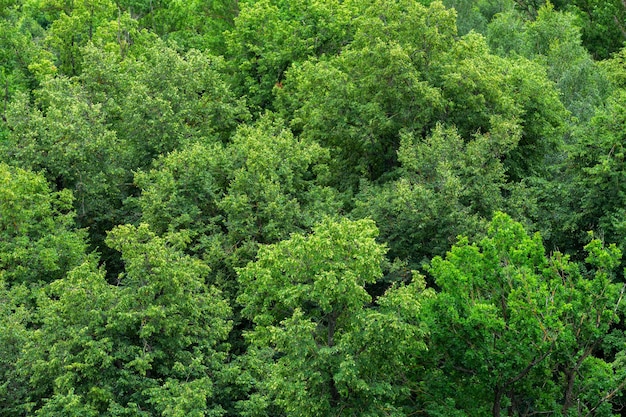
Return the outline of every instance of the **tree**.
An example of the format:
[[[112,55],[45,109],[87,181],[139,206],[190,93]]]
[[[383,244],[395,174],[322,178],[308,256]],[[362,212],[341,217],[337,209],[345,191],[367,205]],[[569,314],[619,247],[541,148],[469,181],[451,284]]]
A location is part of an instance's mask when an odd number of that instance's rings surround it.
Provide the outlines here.
[[[502,415],[505,409],[516,415],[558,410],[566,415],[577,397],[579,410],[585,413],[600,412],[600,407],[594,409],[603,394],[624,388],[618,380],[624,369],[609,371],[610,365],[599,354],[599,349],[611,326],[619,320],[618,312],[624,286],[612,282],[612,269],[616,266],[621,253],[614,245],[604,248],[599,240],[594,240],[586,248],[589,253],[587,260],[593,269],[583,275],[579,266],[557,252],[547,257],[539,234],[528,236],[522,226],[500,212],[491,221],[487,237],[475,244],[462,237],[445,258],[435,257],[429,269],[441,290],[426,308],[431,337],[434,364],[439,364],[427,380],[433,394],[440,394],[434,402],[446,403],[473,415]],[[589,390],[598,374],[608,375],[611,387],[604,386],[593,394]],[[601,415],[610,415],[610,405],[604,402]]]
[[[125,14],[133,20],[140,29],[149,31],[170,44],[175,45],[178,50],[183,51],[194,49],[205,51],[215,55],[223,55],[225,48],[224,31],[231,29],[234,25],[233,21],[239,11],[238,1],[231,0],[209,1],[196,0],[192,1],[164,0],[155,1],[145,0],[115,0],[118,16]]]
[[[63,77],[48,79],[38,97],[39,106],[31,104],[28,96],[20,94],[10,106],[7,119],[10,132],[8,139],[0,145],[0,160],[13,165],[35,171],[42,171],[51,186],[58,191],[66,190],[73,193],[77,224],[82,227],[90,227],[91,245],[101,246],[105,231],[111,228],[122,216],[122,201],[129,193],[129,174],[128,170],[129,149],[117,135],[107,127],[106,118],[101,105],[92,102],[80,86]]]
[[[463,138],[468,141],[474,133],[486,133],[497,127],[490,124],[493,119],[518,123],[522,129],[518,145],[506,158],[507,175],[514,180],[543,172],[547,155],[554,155],[562,143],[567,112],[559,100],[558,92],[547,78],[543,67],[521,58],[501,58],[490,53],[484,38],[473,33],[457,40],[453,13],[434,1],[428,8],[414,2],[386,7],[378,5],[370,7],[356,23],[358,29],[353,42],[344,49],[341,55],[306,62],[292,67],[287,73],[283,88],[277,90],[277,106],[296,134],[312,139],[331,149],[338,155],[332,171],[342,173],[334,180],[337,187],[355,190],[360,178],[383,182],[397,165],[396,153],[400,143],[400,131],[406,131],[424,139],[439,122],[456,127]]]
[[[23,11],[22,2],[18,1],[7,0],[0,3],[0,61],[3,65],[0,69],[0,94],[2,98],[0,106],[0,129],[4,130],[7,119],[7,112],[9,104],[17,93],[25,93],[37,87],[40,81],[50,74],[55,73],[58,69],[52,64],[53,56],[41,46],[37,40],[43,36],[44,30],[33,17]]]
[[[260,248],[256,261],[237,271],[242,290],[238,300],[243,306],[242,314],[253,321],[255,327],[246,335],[251,344],[249,355],[266,358],[266,373],[257,385],[259,392],[241,406],[250,416],[255,408],[272,403],[288,416],[311,416],[337,414],[379,416],[391,414],[401,416],[414,388],[407,381],[419,367],[415,357],[427,348],[424,343],[425,330],[419,316],[424,283],[419,278],[412,284],[391,289],[374,304],[365,287],[380,279],[385,247],[375,242],[377,232],[373,222],[366,220],[355,221],[327,219],[321,222],[309,236],[292,235],[290,239]]]
[[[234,20],[240,14],[239,1],[235,0],[207,1],[198,0],[192,1],[174,1],[163,2],[166,6],[160,10],[151,11],[152,16],[145,16],[142,21],[146,24],[164,39],[171,40],[186,49],[194,48],[200,50],[205,50],[215,55],[223,55],[226,51],[225,32],[234,28]]]
[[[616,90],[605,106],[598,111],[588,124],[581,126],[575,133],[575,141],[572,145],[567,164],[567,172],[572,178],[567,190],[569,199],[565,201],[569,208],[568,229],[573,231],[572,239],[579,242],[585,239],[584,230],[594,230],[611,242],[623,243],[624,231],[624,213],[623,206],[624,194],[622,178],[624,174],[623,143],[621,134],[626,118],[625,95],[622,89]]]
[[[466,138],[477,132],[486,133],[498,128],[498,124],[491,126],[492,121],[504,120],[508,123],[517,123],[521,128],[521,136],[517,145],[503,160],[509,179],[516,181],[533,176],[544,176],[547,162],[560,153],[566,131],[565,122],[569,115],[560,100],[559,93],[541,65],[519,57],[504,59],[492,55],[489,51],[484,38],[469,35],[457,43],[453,51],[454,57],[445,68],[442,76],[444,93],[448,103],[444,120],[457,126],[462,137]]]
[[[265,109],[272,109],[272,91],[275,86],[281,87],[284,78],[284,74],[291,64],[324,54],[335,55],[350,41],[352,34],[350,28],[353,15],[349,4],[335,0],[297,1],[265,0],[240,3],[240,12],[234,20],[234,28],[226,33],[226,56],[230,64],[233,78],[232,83],[238,95],[247,97],[249,105],[254,113],[261,113]]]
[[[605,101],[611,89],[606,75],[582,44],[580,23],[574,14],[555,10],[549,3],[539,8],[536,19],[531,21],[525,21],[513,12],[499,15],[490,23],[488,31],[488,42],[493,50],[503,55],[519,54],[540,63],[547,68],[547,75],[556,85],[561,94],[561,100],[567,109],[582,122],[586,121],[593,115],[595,108]]]
[[[2,329],[0,339],[0,416],[27,415],[31,409],[32,393],[29,387],[29,376],[19,364],[23,348],[31,339],[37,318],[36,300],[48,283],[64,277],[68,272],[86,259],[86,234],[81,230],[76,230],[72,208],[72,196],[69,191],[51,192],[44,176],[0,163],[0,325]]]
[[[109,0],[78,0],[70,2],[65,2],[58,15],[52,22],[46,33],[46,43],[55,55],[57,66],[62,74],[69,76],[77,75],[81,72],[82,60],[81,47],[85,45],[92,40],[98,27],[117,17],[115,4]],[[59,7],[54,2],[50,1],[55,7]]]
[[[149,167],[154,159],[185,144],[227,141],[239,121],[247,119],[248,114],[242,101],[233,97],[217,70],[219,59],[214,60],[196,51],[182,56],[146,34],[144,42],[153,41],[151,45],[141,44],[137,38],[135,47],[124,56],[115,48],[111,52],[92,46],[81,49],[86,58],[81,77],[49,77],[35,93],[34,104],[26,94],[17,95],[7,110],[8,139],[0,144],[0,160],[29,169],[44,170],[48,179],[58,190],[69,189],[74,192],[77,217],[80,226],[89,228],[92,246],[101,248],[113,274],[116,256],[103,243],[106,232],[118,224],[137,221],[137,215],[124,201],[138,192],[132,181],[133,171]]]
[[[117,51],[104,51],[96,46],[85,47],[85,67],[81,76],[77,79],[86,91],[89,98],[102,106],[108,124],[118,137],[126,142],[131,149],[132,162],[131,169],[147,168],[156,157],[195,142],[227,141],[239,123],[246,121],[249,117],[242,99],[235,97],[220,73],[224,65],[220,58],[207,55],[194,49],[181,55],[157,37],[145,34],[136,40],[126,56],[122,57]]]
[[[73,195],[67,190],[59,192],[51,192],[44,176],[0,163],[0,280],[10,287],[19,284],[33,287],[62,278],[71,269],[82,262],[86,252],[85,233],[75,228],[75,214],[72,210]]]
[[[28,400],[33,398],[29,385],[29,376],[18,363],[24,347],[32,335],[32,325],[35,315],[33,307],[33,300],[36,296],[36,291],[32,291],[25,283],[12,285],[5,281],[0,271],[0,324],[3,330],[0,334],[0,397],[0,417],[26,416],[32,408],[32,403]]]
[[[390,245],[389,258],[407,261],[409,269],[415,269],[436,255],[443,256],[459,235],[477,236],[485,231],[488,220],[496,210],[506,210],[527,221],[533,217],[535,206],[533,191],[523,183],[517,184],[507,181],[505,168],[502,162],[515,148],[520,138],[520,128],[515,123],[493,120],[494,129],[488,134],[475,136],[470,141],[464,141],[455,129],[437,126],[429,137],[422,141],[413,134],[402,134],[398,157],[401,166],[397,171],[398,179],[380,185],[362,183],[361,190],[356,197],[356,206],[352,214],[357,217],[371,216],[379,226],[382,241]]]
[[[444,0],[443,3],[447,8],[454,8],[457,14],[457,25],[459,34],[464,35],[472,31],[486,35],[488,25],[496,15],[507,12],[513,9],[516,1],[510,0],[505,1],[487,0]]]
[[[342,175],[334,180],[339,188],[354,188],[360,177],[375,180],[395,166],[395,152],[399,143],[398,131],[402,128],[421,134],[429,129],[444,106],[441,91],[428,82],[426,72],[431,64],[438,65],[444,51],[451,47],[456,30],[454,23],[454,14],[437,2],[428,8],[414,2],[402,2],[392,5],[375,2],[367,6],[355,22],[355,38],[339,55],[312,59],[299,65],[294,65],[287,73],[283,88],[277,90],[277,106],[296,132],[314,140],[337,153],[332,170]]]
[[[624,25],[624,20],[626,16],[626,5],[621,1],[616,0],[604,1],[596,1],[598,0],[586,1],[575,0],[573,1],[555,1],[555,4],[565,10],[571,11],[576,14],[580,21],[583,43],[595,59],[604,59],[609,58],[611,54],[622,48],[626,39],[626,28]]]
[[[228,347],[223,344],[231,328],[229,320],[232,311],[217,289],[204,285],[208,269],[202,262],[183,255],[178,248],[182,241],[166,241],[155,236],[146,226],[119,226],[110,233],[107,243],[122,253],[125,270],[114,286],[106,282],[104,268],[97,268],[97,259],[93,258],[71,271],[66,278],[52,282],[39,302],[39,327],[24,348],[18,363],[30,376],[32,409],[42,416],[65,415],[135,415],[204,416],[221,414],[221,407],[213,401],[215,384],[223,367]]]
[[[157,161],[152,170],[137,173],[134,180],[143,191],[137,201],[144,220],[160,235],[176,231],[186,231],[191,240],[188,250],[193,254],[206,260],[213,268],[215,278],[225,273],[223,285],[235,294],[233,266],[242,266],[254,258],[258,244],[273,243],[288,237],[290,233],[307,230],[325,215],[335,214],[340,208],[341,204],[336,192],[326,185],[328,153],[315,142],[295,138],[283,122],[268,115],[252,126],[241,126],[228,145],[215,144],[211,145],[198,144],[176,151]]]
[[[121,361],[125,364],[121,382],[128,400],[133,401],[135,396],[154,412],[166,415],[219,415],[220,406],[212,402],[214,382],[219,379],[228,348],[224,343],[231,329],[231,309],[217,288],[206,284],[208,269],[202,262],[182,254],[178,246],[182,242],[174,240],[166,241],[157,237],[145,224],[138,227],[120,226],[110,233],[107,243],[121,252],[125,265],[125,273],[119,276],[122,285],[117,304],[112,308],[112,317],[107,326],[114,335],[121,335],[121,343],[117,351]]]
[[[434,118],[433,114],[442,108],[442,99],[439,91],[420,80],[420,75],[412,66],[409,53],[398,45],[381,43],[358,51],[347,51],[332,61],[307,62],[300,66],[295,66],[288,72],[285,87],[279,94],[288,102],[283,105],[283,114],[290,120],[294,131],[331,149],[338,156],[333,159],[332,172],[336,173],[335,186],[341,189],[353,189],[361,177],[374,181],[395,166],[395,152],[399,142],[398,131],[404,127],[421,133]],[[378,79],[387,79],[387,85],[381,85]]]
[[[538,0],[515,0],[515,6],[521,17],[530,22],[539,18],[542,13],[541,9],[555,9],[562,12],[567,12],[576,17],[576,26],[581,30],[583,45],[596,60],[607,59],[613,53],[619,50],[623,45],[626,38],[626,29],[624,25],[624,18],[626,11],[626,7],[622,1],[618,0],[601,1],[593,0],[556,0],[552,1]]]

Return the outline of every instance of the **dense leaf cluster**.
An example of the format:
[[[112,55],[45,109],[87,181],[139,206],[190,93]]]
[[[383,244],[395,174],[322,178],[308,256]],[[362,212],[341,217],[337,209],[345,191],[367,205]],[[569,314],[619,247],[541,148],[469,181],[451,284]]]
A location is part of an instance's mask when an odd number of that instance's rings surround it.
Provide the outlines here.
[[[295,416],[619,416],[626,406],[626,349],[623,251],[626,247],[626,47],[626,3],[621,1],[465,0],[214,0],[0,0],[0,416]]]

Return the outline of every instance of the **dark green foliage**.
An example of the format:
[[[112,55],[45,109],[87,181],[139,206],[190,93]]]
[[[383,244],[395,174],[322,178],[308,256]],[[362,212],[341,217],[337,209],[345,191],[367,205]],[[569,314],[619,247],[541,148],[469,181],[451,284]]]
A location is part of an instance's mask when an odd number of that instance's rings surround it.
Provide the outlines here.
[[[585,230],[596,230],[610,242],[618,242],[621,246],[625,235],[624,220],[624,190],[622,177],[624,173],[623,148],[623,133],[626,120],[626,109],[624,105],[626,97],[620,90],[610,98],[606,107],[598,111],[589,124],[579,129],[576,135],[577,141],[574,145],[568,161],[569,172],[573,176],[570,203],[574,210],[571,220],[573,230],[579,231],[579,239],[584,238],[580,234]]]
[[[582,121],[586,121],[592,116],[596,106],[601,105],[610,92],[610,86],[606,74],[596,64],[587,50],[583,47],[581,39],[581,29],[574,14],[556,11],[550,4],[540,8],[535,21],[525,22],[519,14],[512,11],[498,15],[488,26],[488,41],[492,50],[502,55],[520,54],[536,61],[547,67],[547,75],[556,85],[561,94],[561,101],[572,113]]]
[[[88,63],[79,79],[91,100],[102,105],[109,127],[129,145],[132,158],[132,169],[148,167],[154,158],[194,142],[226,141],[239,123],[249,118],[242,100],[235,98],[219,72],[223,65],[221,59],[209,56],[193,50],[181,55],[157,38],[147,36],[125,59],[115,52],[106,52],[94,47],[85,48],[85,55]]]
[[[145,28],[156,34],[161,38],[176,44],[179,49],[186,50],[191,49],[206,50],[214,54],[222,54],[225,49],[224,31],[233,27],[235,18],[239,11],[239,2],[232,0],[203,1],[199,0],[187,1],[165,0],[119,0],[115,2],[119,11],[126,12],[135,19],[141,28]]]
[[[600,1],[596,0],[588,1],[575,0],[562,3],[561,7],[576,14],[580,21],[583,43],[596,59],[606,59],[613,53],[622,48],[626,39],[626,28],[625,24],[626,12],[626,6],[623,1],[615,0]],[[556,5],[561,2],[555,2]]]
[[[437,121],[456,126],[463,138],[468,139],[476,133],[486,133],[494,129],[490,122],[494,117],[517,123],[523,128],[516,150],[511,151],[505,163],[509,177],[516,180],[538,173],[543,169],[546,156],[554,153],[561,144],[567,113],[558,97],[558,93],[540,66],[520,58],[503,59],[490,54],[483,38],[472,34],[455,41],[454,14],[433,2],[429,9],[418,4],[389,10],[389,25],[377,15],[363,17],[354,41],[338,56],[326,59],[313,60],[294,66],[288,71],[284,88],[277,90],[279,107],[296,132],[313,139],[337,152],[333,172],[341,172],[341,177],[335,179],[338,187],[354,188],[361,177],[376,181],[396,167],[401,130],[413,133],[418,137],[426,137]],[[371,14],[380,10],[372,7]]]
[[[559,99],[559,95],[554,85],[546,76],[544,69],[540,66],[527,60],[518,58],[504,60],[488,53],[482,38],[467,37],[457,44],[455,60],[446,68],[446,72],[443,76],[443,87],[449,102],[445,119],[449,123],[455,123],[463,138],[475,133],[487,133],[498,128],[497,124],[493,125],[493,121],[503,120],[519,124],[521,131],[519,141],[503,161],[510,179],[518,181],[524,178],[536,175],[542,175],[551,156],[557,154],[562,143],[568,114]]]
[[[29,104],[29,97],[24,94],[17,97],[10,107],[7,119],[10,132],[8,139],[0,145],[0,154],[2,159],[15,165],[36,171],[42,170],[48,180],[57,191],[68,190],[74,194],[74,206],[79,226],[90,227],[93,243],[100,244],[106,230],[114,226],[121,217],[121,200],[129,194],[127,164],[130,149],[116,134],[107,127],[106,116],[101,105],[95,104],[90,100],[81,86],[63,77],[46,80],[36,105]]]
[[[26,92],[37,87],[39,82],[47,75],[54,73],[58,70],[53,64],[53,55],[42,47],[41,40],[45,33],[43,28],[29,15],[22,12],[19,1],[5,1],[0,4],[0,98],[0,121],[6,122],[8,106],[14,96],[20,92]]]
[[[596,60],[609,58],[611,54],[622,48],[626,39],[626,28],[624,21],[626,14],[626,6],[622,0],[556,0],[552,1],[540,0],[515,0],[516,9],[526,18],[531,20],[541,14],[541,9],[547,6],[572,13],[578,20],[577,25],[581,31],[583,44]]]
[[[390,245],[390,257],[409,261],[414,268],[436,255],[443,255],[459,235],[478,234],[483,233],[485,224],[495,210],[506,209],[522,218],[532,214],[534,206],[532,193],[522,184],[507,183],[505,167],[500,160],[506,157],[516,146],[520,136],[519,126],[498,121],[499,125],[490,135],[478,135],[466,144],[455,130],[437,127],[431,136],[422,142],[408,134],[403,136],[398,156],[402,166],[398,171],[401,178],[381,186],[371,184],[363,187],[357,198],[357,206],[353,213],[358,216],[372,216],[380,227],[383,240]]]
[[[440,66],[439,60],[445,60],[444,52],[452,46],[455,33],[454,15],[439,4],[428,8],[412,2],[402,2],[392,5],[384,5],[374,2],[355,23],[357,27],[354,41],[337,56],[319,60],[312,60],[293,67],[288,73],[283,89],[278,90],[279,106],[295,130],[331,149],[338,155],[334,158],[332,171],[342,175],[334,181],[341,188],[353,188],[361,177],[376,179],[393,168],[396,162],[395,153],[399,144],[399,130],[405,128],[420,134],[432,127],[433,121],[445,105],[440,89],[428,83],[426,73],[431,65]]]
[[[93,246],[107,249],[103,244],[105,233],[117,224],[136,221],[138,216],[122,203],[137,192],[132,182],[133,171],[149,167],[155,157],[185,145],[200,142],[226,142],[238,122],[247,119],[248,115],[242,101],[234,98],[217,71],[221,62],[191,50],[183,57],[157,39],[146,37],[153,40],[153,45],[135,45],[142,53],[120,55],[119,51],[107,52],[92,46],[80,50],[88,60],[80,77],[48,77],[36,91],[34,104],[26,94],[17,95],[7,109],[8,139],[0,144],[0,157],[12,164],[35,170],[44,170],[49,181],[59,189],[71,189],[74,194],[78,223],[88,228]],[[112,260],[113,254],[107,253],[104,259]]]
[[[443,0],[443,4],[449,8],[454,8],[457,14],[457,25],[459,34],[464,35],[472,31],[485,34],[489,23],[494,17],[497,14],[512,10],[515,4],[515,0]]]

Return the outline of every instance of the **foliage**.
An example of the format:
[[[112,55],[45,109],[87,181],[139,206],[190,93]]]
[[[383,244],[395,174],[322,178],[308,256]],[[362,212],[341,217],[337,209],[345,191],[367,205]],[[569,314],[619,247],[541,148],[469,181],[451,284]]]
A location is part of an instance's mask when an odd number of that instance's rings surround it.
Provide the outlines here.
[[[238,300],[243,306],[242,314],[254,321],[255,327],[247,336],[252,344],[251,355],[259,355],[268,348],[273,357],[260,383],[260,394],[266,396],[288,415],[301,416],[327,415],[341,413],[368,415],[400,415],[402,402],[408,400],[410,389],[403,382],[417,366],[415,354],[426,349],[423,340],[425,330],[418,318],[423,288],[419,280],[408,286],[391,289],[376,301],[377,307],[371,306],[372,299],[365,290],[365,284],[373,283],[383,275],[380,266],[385,249],[374,241],[377,231],[371,221],[325,220],[314,228],[311,236],[293,235],[289,240],[261,248],[256,261],[238,271],[242,292]],[[258,406],[258,402],[247,401],[246,408]]]
[[[0,334],[0,380],[0,416],[5,417],[27,415],[32,406],[28,399],[31,394],[28,384],[29,380],[28,376],[17,363],[21,355],[22,349],[31,336],[29,328],[33,320],[34,313],[32,307],[33,292],[24,284],[10,285],[0,274],[0,324],[3,330]]]
[[[84,50],[88,64],[78,80],[85,88],[90,99],[102,106],[108,124],[132,151],[132,169],[148,167],[154,158],[188,144],[200,141],[226,141],[239,123],[249,118],[242,100],[235,98],[220,74],[223,63],[219,58],[209,56],[193,50],[181,55],[157,38],[147,36],[128,56],[122,57],[114,51],[108,52],[92,46]]]
[[[42,416],[72,413],[78,415],[220,415],[220,406],[212,402],[214,381],[218,376],[224,360],[227,347],[222,345],[230,329],[230,307],[222,300],[218,290],[205,286],[204,282],[208,269],[199,261],[181,254],[175,246],[177,242],[167,242],[157,237],[144,226],[120,226],[110,233],[107,243],[122,252],[125,269],[116,286],[106,283],[104,269],[97,268],[94,258],[76,268],[65,278],[52,283],[40,301],[41,328],[33,334],[19,362],[30,375],[35,409]]]
[[[280,120],[274,120],[269,115],[260,120],[255,126],[241,127],[227,146],[217,144],[210,146],[199,144],[171,154],[157,162],[151,171],[137,173],[135,180],[143,191],[138,201],[144,219],[159,234],[184,230],[192,240],[188,250],[208,261],[215,272],[226,273],[224,285],[232,286],[232,267],[244,265],[253,258],[258,244],[273,243],[286,238],[293,232],[307,230],[324,215],[336,213],[341,205],[336,192],[325,185],[327,152],[314,142],[295,138]]]
[[[304,0],[288,1],[263,0],[240,3],[241,9],[234,21],[234,28],[226,33],[226,54],[232,68],[233,82],[237,93],[247,97],[249,104],[255,112],[271,107],[273,87],[282,85],[285,72],[291,64],[308,58],[325,54],[334,55],[351,39],[350,29],[352,14],[349,2],[340,2],[336,0],[324,0],[308,1]]]
[[[291,123],[294,130],[335,151],[333,171],[342,174],[335,181],[339,187],[354,187],[360,177],[376,179],[394,167],[396,150],[399,143],[398,131],[403,128],[421,133],[432,125],[432,121],[444,106],[441,91],[428,83],[423,72],[429,68],[431,60],[435,66],[443,52],[451,47],[455,31],[453,14],[437,4],[427,8],[415,2],[401,2],[392,6],[374,2],[356,22],[357,28],[354,41],[337,56],[305,62],[301,65],[294,65],[287,74],[284,87],[277,92],[281,111]]]
[[[625,240],[623,146],[626,93],[624,2],[589,0],[312,0],[0,0],[0,330],[0,416],[359,416],[592,415],[612,417],[623,409],[626,384],[622,252]]]
[[[92,102],[86,97],[82,88],[66,78],[49,78],[38,100],[43,110],[31,104],[27,95],[19,95],[9,108],[8,121],[10,132],[9,139],[0,145],[2,159],[14,165],[36,171],[42,171],[51,185],[58,191],[66,190],[73,193],[77,223],[83,227],[91,227],[91,236],[102,236],[106,230],[112,227],[120,217],[121,201],[128,193],[128,173],[124,170],[128,150],[114,132],[107,128],[102,106]]]
[[[454,407],[464,410],[470,415],[483,414],[501,415],[506,407],[517,415],[560,409],[565,416],[577,398],[577,407],[585,413],[597,405],[598,396],[590,393],[586,385],[593,380],[594,374],[607,372],[610,367],[597,353],[611,326],[619,320],[617,313],[622,298],[623,286],[612,282],[612,272],[622,254],[614,245],[604,249],[600,241],[594,239],[586,248],[589,254],[587,261],[594,269],[583,275],[579,266],[560,253],[547,257],[539,235],[528,236],[522,226],[499,212],[490,224],[487,237],[471,245],[467,238],[461,238],[444,259],[438,256],[433,259],[430,270],[441,290],[428,306],[428,321],[432,334],[432,350],[441,366],[433,369],[433,374],[427,381],[434,393],[446,393],[435,402],[441,402],[449,398]],[[602,387],[599,391],[608,392],[620,384],[612,377],[620,374],[608,371],[611,387]]]
[[[550,3],[538,9],[535,21],[524,22],[518,14],[512,11],[496,16],[488,28],[488,40],[492,49],[503,55],[520,54],[542,63],[548,69],[547,76],[555,82],[560,93],[563,104],[577,117],[582,121],[587,121],[593,114],[595,107],[602,104],[610,92],[610,86],[605,73],[599,69],[589,53],[582,44],[580,27],[575,14],[557,11]]]
[[[380,186],[370,184],[363,186],[353,214],[361,217],[372,216],[380,228],[383,241],[388,242],[392,259],[398,258],[409,261],[409,266],[415,268],[436,255],[444,255],[458,235],[475,235],[483,232],[487,221],[495,210],[507,210],[522,218],[527,218],[534,213],[533,194],[524,185],[507,183],[505,166],[500,161],[516,146],[520,136],[520,129],[517,125],[493,120],[500,125],[488,135],[477,135],[470,141],[465,143],[455,129],[438,126],[425,141],[420,141],[411,134],[403,134],[398,155],[401,165],[399,179]]]
[[[486,133],[495,127],[489,124],[494,117],[517,123],[523,128],[517,149],[509,154],[506,163],[509,176],[516,179],[535,174],[542,169],[545,157],[558,150],[564,131],[563,121],[567,114],[558,97],[558,93],[541,67],[521,58],[504,59],[490,54],[483,38],[474,33],[455,41],[454,15],[435,2],[428,8],[414,3],[410,6],[389,10],[389,26],[377,15],[363,17],[354,41],[338,56],[293,65],[288,72],[283,88],[277,90],[279,106],[294,130],[332,149],[338,154],[332,171],[343,173],[336,181],[338,187],[355,188],[359,178],[378,180],[397,166],[396,154],[402,130],[414,133],[418,137],[425,137],[438,122],[456,126],[464,140],[477,132]],[[373,8],[369,13],[381,13]]]
[[[563,3],[560,6],[567,10],[571,10],[581,21],[579,26],[581,27],[583,43],[595,58],[606,58],[623,47],[626,36],[626,28],[624,25],[624,19],[626,16],[626,5],[621,1],[614,0],[604,1],[596,1],[598,0],[586,1],[575,0],[573,1],[559,2],[555,0],[555,4]]]
[[[84,232],[74,230],[74,214],[72,210],[72,194],[66,190],[59,192],[52,192],[43,176],[27,171],[0,163],[0,280],[10,286],[21,284],[31,285],[62,278],[71,269],[80,263],[85,255],[86,248]]]
[[[46,33],[47,35],[45,40],[56,57],[57,66],[61,73],[70,76],[80,74],[82,60],[80,48],[93,39],[94,34],[99,26],[114,18],[115,6],[111,0],[76,0],[78,1],[67,2],[49,28]]]
[[[516,2],[512,0],[503,1],[499,0],[444,0],[443,3],[447,8],[454,8],[457,14],[457,25],[459,34],[464,35],[472,31],[484,34],[486,33],[488,25],[495,15],[512,10]]]
[[[149,167],[153,159],[186,144],[200,142],[226,141],[238,122],[247,118],[247,112],[242,102],[233,97],[217,70],[221,60],[207,57],[194,50],[182,56],[161,42],[144,47],[139,57],[129,53],[124,57],[116,50],[109,52],[91,46],[80,50],[88,59],[79,78],[49,77],[35,93],[35,103],[25,94],[17,94],[7,111],[8,139],[0,144],[1,158],[12,164],[34,170],[44,170],[48,179],[58,189],[73,190],[78,223],[83,227],[89,227],[92,246],[107,250],[103,242],[106,232],[117,224],[136,221],[138,217],[124,201],[138,192],[132,182],[133,171]],[[104,258],[115,263],[115,255],[109,251]]]
[[[7,114],[7,107],[13,96],[19,92],[24,92],[36,87],[39,80],[44,74],[56,72],[56,68],[51,63],[52,56],[37,43],[37,39],[43,36],[43,29],[31,18],[20,13],[17,5],[0,5],[1,12],[0,19],[0,60],[2,64],[0,68],[0,86],[2,93],[2,110],[1,115],[2,121],[6,121]]]
[[[223,53],[225,47],[223,32],[233,27],[233,19],[238,13],[238,2],[233,0],[205,1],[196,0],[192,1],[166,0],[155,1],[137,0],[116,0],[117,10],[128,13],[137,23],[139,27],[147,29],[156,34],[162,39],[168,40],[182,50],[196,49],[205,50],[217,55]]]
[[[575,189],[571,190],[571,204],[576,208],[571,220],[573,230],[597,230],[609,241],[622,243],[624,234],[623,189],[621,178],[624,172],[621,133],[625,121],[624,94],[620,91],[612,96],[606,107],[598,111],[587,126],[581,127],[576,134],[577,141],[568,161],[569,170],[575,178],[572,184],[577,184]]]

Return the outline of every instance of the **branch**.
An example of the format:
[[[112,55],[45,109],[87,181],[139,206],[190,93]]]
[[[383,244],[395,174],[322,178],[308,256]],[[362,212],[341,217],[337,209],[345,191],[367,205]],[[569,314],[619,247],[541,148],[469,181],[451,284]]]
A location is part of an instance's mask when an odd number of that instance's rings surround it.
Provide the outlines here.
[[[618,17],[615,14],[613,17],[615,22],[619,29],[622,34],[623,37],[626,38],[626,31],[624,28],[624,27],[619,21]]]
[[[617,393],[623,389],[626,384],[626,379],[620,383],[614,390],[610,392],[600,400],[598,404],[591,409],[584,417],[588,417],[592,415],[603,403],[612,399]]]
[[[545,359],[551,352],[552,347],[548,350],[542,355],[534,360],[523,369],[518,375],[511,379],[506,382],[506,385],[511,385],[515,383],[527,375],[533,367]]]
[[[624,293],[624,292],[626,289],[626,282],[622,287],[618,300],[614,309],[614,313],[616,313],[620,303],[621,303]]]

